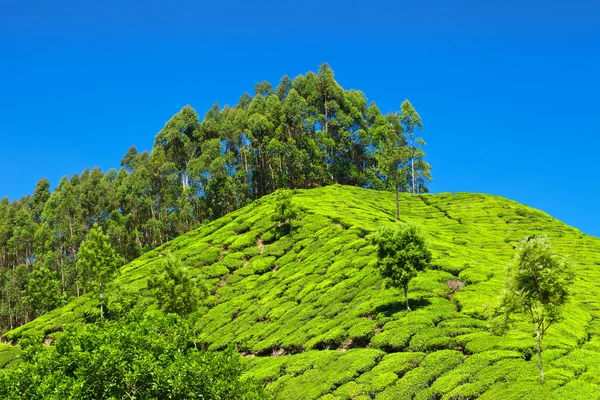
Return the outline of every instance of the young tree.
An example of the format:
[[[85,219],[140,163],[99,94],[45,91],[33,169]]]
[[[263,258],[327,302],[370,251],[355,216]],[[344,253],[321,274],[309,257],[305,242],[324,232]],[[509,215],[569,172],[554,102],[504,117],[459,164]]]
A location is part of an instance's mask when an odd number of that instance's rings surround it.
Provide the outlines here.
[[[192,280],[179,261],[170,255],[162,264],[164,271],[156,276],[149,277],[148,288],[154,291],[160,308],[168,313],[174,313],[181,316],[185,316],[196,310],[201,299],[206,296],[206,291],[204,287],[198,287]]]
[[[569,294],[569,287],[575,278],[572,263],[566,258],[562,258],[555,254],[546,237],[532,237],[528,236],[518,244],[515,256],[515,263],[508,270],[506,285],[501,304],[503,315],[503,326],[507,327],[511,322],[510,316],[519,311],[525,312],[528,318],[534,326],[537,340],[538,364],[541,383],[544,383],[544,377],[542,359],[542,341],[545,333],[552,324],[560,319],[560,308],[567,301]]]
[[[35,318],[57,307],[65,300],[60,291],[60,281],[56,274],[45,265],[39,262],[34,262],[33,267],[29,275],[26,289],[23,294],[23,303],[32,319]]]
[[[298,211],[297,207],[292,204],[291,200],[291,196],[289,192],[280,191],[276,197],[277,202],[275,206],[274,214],[272,215],[271,219],[279,223],[281,227],[285,227],[287,229],[288,233],[292,231],[293,226],[292,224],[292,220],[298,218]]]
[[[99,227],[95,226],[90,230],[87,240],[82,243],[77,258],[77,262],[79,269],[79,281],[83,289],[91,289],[99,293],[101,309],[101,318],[103,318],[104,310],[104,292],[107,285],[114,277],[122,264],[122,260],[110,245],[108,236],[105,235]]]
[[[387,281],[390,286],[404,289],[405,302],[407,310],[410,310],[408,296],[408,286],[410,281],[420,272],[424,270],[428,267],[431,260],[431,254],[426,246],[425,241],[417,226],[407,224],[399,228],[383,228],[379,231],[374,240],[378,247],[378,261],[377,265],[380,269],[382,277]]]

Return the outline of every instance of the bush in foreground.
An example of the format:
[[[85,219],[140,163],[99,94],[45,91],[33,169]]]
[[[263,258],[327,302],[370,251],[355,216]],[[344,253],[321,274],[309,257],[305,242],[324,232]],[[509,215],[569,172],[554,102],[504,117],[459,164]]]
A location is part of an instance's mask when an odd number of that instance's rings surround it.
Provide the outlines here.
[[[174,315],[157,315],[151,317],[147,315],[128,323],[116,322],[106,322],[90,326],[82,330],[69,329],[61,336],[54,347],[44,347],[37,339],[26,339],[22,341],[23,361],[19,366],[0,375],[0,398],[7,399],[134,399],[269,399],[268,395],[257,382],[240,379],[242,372],[239,357],[232,349],[219,353],[199,351],[191,339],[191,331],[186,321]]]

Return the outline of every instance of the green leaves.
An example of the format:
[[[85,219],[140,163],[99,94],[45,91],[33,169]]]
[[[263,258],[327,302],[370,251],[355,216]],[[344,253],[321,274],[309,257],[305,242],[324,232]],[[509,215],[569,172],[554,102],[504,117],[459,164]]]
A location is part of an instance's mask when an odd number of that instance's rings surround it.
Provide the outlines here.
[[[296,206],[292,204],[291,200],[291,196],[289,192],[284,192],[282,191],[277,194],[274,213],[271,218],[274,221],[278,222],[281,226],[285,226],[289,233],[292,229],[292,221],[298,217],[298,210]]]
[[[406,296],[409,283],[418,273],[424,271],[428,266],[431,259],[431,254],[426,246],[424,238],[415,225],[405,225],[400,228],[382,228],[375,237],[374,240],[378,249],[378,261],[377,265],[380,270],[382,276],[392,287],[399,288],[403,288]],[[409,309],[408,302],[408,298],[406,298],[407,309]]]
[[[206,296],[206,289],[203,287],[199,287],[190,278],[180,262],[170,255],[161,265],[162,271],[157,271],[158,276],[151,276],[148,281],[148,288],[155,291],[155,296],[161,309],[168,313],[173,313],[185,316],[196,310],[200,301]]]
[[[3,371],[0,377],[0,397],[4,399],[44,399],[48,398],[73,399],[126,398],[149,399],[263,399],[269,398],[258,382],[241,379],[242,370],[239,356],[231,349],[220,353],[200,352],[193,341],[191,323],[172,314],[136,317],[132,322],[111,321],[89,326],[85,329],[67,329],[53,348],[43,348],[40,339],[23,339],[23,360],[17,368]]]
[[[511,315],[522,310],[534,326],[537,338],[538,363],[541,383],[544,383],[544,375],[542,361],[542,350],[541,343],[545,333],[550,326],[561,318],[560,309],[567,301],[569,294],[569,288],[574,280],[574,272],[572,263],[566,258],[561,258],[555,254],[546,237],[527,236],[516,246],[515,263],[508,270],[506,285],[501,302],[501,328],[506,329],[511,322]]]
[[[102,232],[100,228],[96,227],[89,232],[87,240],[83,242],[78,253],[77,262],[79,270],[79,280],[82,289],[95,291],[101,294],[108,283],[114,278],[123,262],[110,245],[108,237]]]
[[[525,312],[528,318],[533,323],[540,326],[543,334],[550,324],[560,319],[560,307],[565,304],[569,296],[569,288],[574,280],[573,264],[566,258],[562,258],[555,254],[546,237],[527,237],[517,244],[514,264],[509,267],[507,276],[506,287],[502,300],[502,310],[507,323],[511,314],[521,311]]]

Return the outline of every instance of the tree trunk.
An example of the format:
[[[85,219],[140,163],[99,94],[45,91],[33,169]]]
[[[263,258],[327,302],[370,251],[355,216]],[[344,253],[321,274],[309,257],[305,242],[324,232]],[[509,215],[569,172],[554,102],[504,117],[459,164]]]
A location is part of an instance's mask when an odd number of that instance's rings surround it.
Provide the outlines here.
[[[406,285],[404,288],[404,292],[406,308],[409,312],[411,310],[409,306],[408,292],[408,288]]]
[[[399,186],[397,182],[396,183],[395,193],[396,203],[396,216],[398,221],[400,221],[400,216],[399,197]]]
[[[412,155],[411,160],[412,178],[412,193],[416,193],[415,175],[414,164],[414,149]]]
[[[540,325],[536,325],[537,346],[538,356],[538,363],[540,375],[540,378],[541,384],[544,384],[544,376],[542,360],[541,336],[540,331]]]
[[[103,290],[101,287],[100,292],[100,306],[101,310],[100,315],[102,321],[104,313],[103,306]]]

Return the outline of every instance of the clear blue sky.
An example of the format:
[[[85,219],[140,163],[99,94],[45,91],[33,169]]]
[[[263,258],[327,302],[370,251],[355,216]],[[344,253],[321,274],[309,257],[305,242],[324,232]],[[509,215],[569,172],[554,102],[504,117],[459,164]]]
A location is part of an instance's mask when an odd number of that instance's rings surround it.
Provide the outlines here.
[[[53,1],[3,0],[0,17],[0,195],[15,199],[32,192],[37,181],[46,176],[54,186],[63,175],[71,175],[88,167],[115,168],[131,145],[149,151],[155,135],[169,118],[188,103],[202,115],[214,102],[234,104],[244,91],[252,92],[255,82],[265,79],[276,84],[282,75],[296,76],[329,62],[343,87],[360,89],[385,112],[397,110],[402,100],[408,98],[423,117],[429,162],[433,167],[432,192],[461,191],[490,193],[504,196],[543,210],[591,235],[600,236],[600,117],[600,8],[591,1],[381,1],[377,0],[261,1]]]

